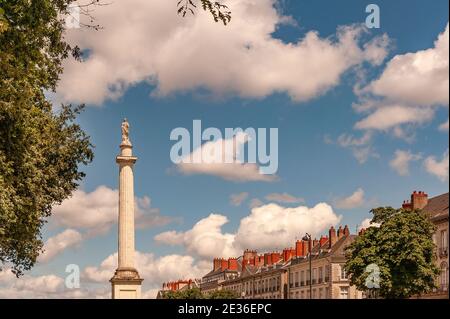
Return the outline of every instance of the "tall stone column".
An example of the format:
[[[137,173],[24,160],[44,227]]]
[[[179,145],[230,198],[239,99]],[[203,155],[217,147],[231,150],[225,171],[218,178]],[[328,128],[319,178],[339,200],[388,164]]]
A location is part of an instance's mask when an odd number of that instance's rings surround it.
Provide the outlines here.
[[[112,299],[136,299],[141,297],[141,284],[143,280],[140,277],[138,272],[135,267],[134,260],[135,247],[134,242],[134,187],[133,166],[138,159],[132,155],[132,145],[129,139],[129,125],[126,119],[122,122],[122,142],[120,145],[121,152],[116,158],[119,168],[119,208],[118,231],[118,266],[113,277],[110,281],[112,285]]]

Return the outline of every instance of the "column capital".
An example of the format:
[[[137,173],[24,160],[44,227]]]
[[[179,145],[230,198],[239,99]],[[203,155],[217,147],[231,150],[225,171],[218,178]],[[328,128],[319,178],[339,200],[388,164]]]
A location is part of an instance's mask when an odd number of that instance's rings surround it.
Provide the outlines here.
[[[116,158],[116,163],[121,164],[128,165],[133,164],[137,161],[137,157],[133,156],[126,156],[118,155]]]

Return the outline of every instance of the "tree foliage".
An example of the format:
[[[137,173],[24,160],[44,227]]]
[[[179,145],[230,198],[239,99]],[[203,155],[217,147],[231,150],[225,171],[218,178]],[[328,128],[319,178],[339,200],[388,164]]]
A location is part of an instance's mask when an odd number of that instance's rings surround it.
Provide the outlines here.
[[[163,298],[166,299],[236,299],[239,297],[237,293],[231,290],[219,290],[206,294],[202,294],[199,288],[193,288],[189,289],[175,291],[169,291],[163,292]]]
[[[195,14],[194,11],[197,7],[196,3],[200,2],[201,8],[205,11],[210,12],[215,22],[221,22],[226,26],[231,20],[231,13],[227,6],[218,1],[204,0],[179,0],[177,5],[178,7],[178,13],[184,17],[185,17],[187,13]]]
[[[62,61],[72,54],[77,56],[78,50],[69,46],[63,39],[64,23],[61,16],[66,13],[71,0],[0,0],[0,265],[9,265],[17,276],[21,275],[35,264],[37,257],[42,250],[41,228],[51,214],[52,206],[59,204],[73,192],[84,175],[79,169],[79,164],[88,164],[93,158],[92,147],[88,137],[75,122],[76,117],[84,106],[63,105],[55,112],[45,94],[55,90],[62,68]]]
[[[374,216],[372,222],[379,223],[381,227],[370,227],[351,244],[346,249],[347,257],[346,270],[350,276],[350,280],[358,289],[383,298],[406,298],[428,292],[435,287],[435,277],[440,273],[435,264],[435,246],[432,237],[435,227],[420,210],[412,210],[396,209],[389,207],[381,207],[371,210]],[[380,281],[376,280],[376,285],[370,285],[373,281],[373,276],[378,276]]]

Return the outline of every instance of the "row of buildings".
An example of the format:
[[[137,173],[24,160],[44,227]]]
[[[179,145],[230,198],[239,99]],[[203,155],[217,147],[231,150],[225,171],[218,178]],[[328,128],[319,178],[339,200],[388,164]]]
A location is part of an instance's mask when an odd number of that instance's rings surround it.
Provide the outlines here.
[[[213,260],[212,270],[199,280],[181,280],[169,283],[165,283],[159,296],[163,296],[163,292],[169,290],[180,290],[198,287],[205,294],[217,290],[225,289],[235,291],[237,295],[244,299],[360,299],[365,297],[363,292],[356,289],[350,283],[344,267],[346,261],[345,252],[345,247],[355,240],[357,235],[351,234],[347,226],[337,228],[331,227],[327,235],[313,240],[306,238],[296,241],[295,247],[287,248],[280,252],[268,252],[261,254],[254,250],[245,250],[240,258],[217,258]],[[438,228],[433,238],[437,247],[436,261],[442,272],[437,280],[438,289],[428,296],[434,298],[448,297],[448,193],[429,199],[427,194],[423,192],[414,192],[411,196],[411,200],[403,201],[403,209],[422,209]]]

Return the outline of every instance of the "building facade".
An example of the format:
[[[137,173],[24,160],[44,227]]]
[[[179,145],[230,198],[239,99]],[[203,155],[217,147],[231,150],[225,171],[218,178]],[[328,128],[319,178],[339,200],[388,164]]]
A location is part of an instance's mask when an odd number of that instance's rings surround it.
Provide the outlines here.
[[[428,298],[449,298],[448,292],[449,272],[448,244],[449,208],[449,193],[442,194],[429,199],[427,194],[422,191],[414,191],[411,195],[411,199],[407,201],[404,201],[402,207],[405,209],[421,209],[430,219],[436,227],[436,230],[433,236],[433,240],[436,246],[436,265],[440,270],[440,274],[436,279],[437,288],[433,292],[421,297]]]
[[[303,241],[297,241],[296,246],[297,256],[291,260],[289,269],[289,299],[361,299],[363,296],[362,292],[358,290],[354,286],[350,285],[349,280],[344,267],[346,261],[345,252],[345,247],[351,243],[356,236],[350,234],[348,227],[339,227],[337,233],[333,226],[330,228],[328,236],[323,236],[312,247],[311,253],[309,253],[309,245]]]
[[[225,289],[234,291],[243,299],[361,299],[364,295],[350,284],[344,269],[345,259],[345,247],[353,241],[356,236],[350,235],[349,228],[345,227],[339,227],[338,232],[331,226],[328,236],[323,236],[318,240],[300,240],[296,242],[295,248],[287,248],[280,252],[268,252],[260,254],[253,250],[245,250],[242,256],[234,260],[234,267],[230,270],[230,262],[224,259],[216,258],[213,263],[213,270],[202,278],[201,288],[202,292],[207,293],[216,290]],[[309,259],[311,255],[312,280],[310,285],[309,274],[310,264]]]

